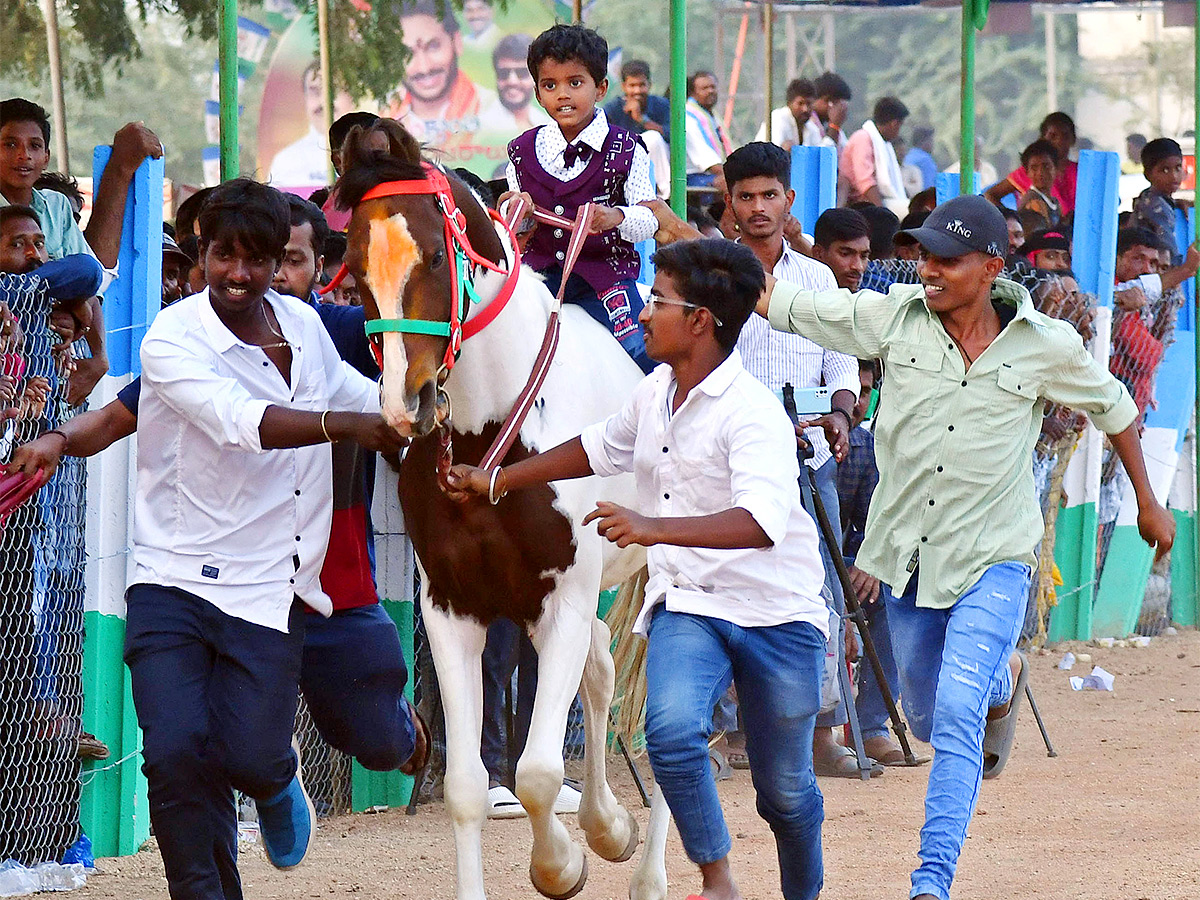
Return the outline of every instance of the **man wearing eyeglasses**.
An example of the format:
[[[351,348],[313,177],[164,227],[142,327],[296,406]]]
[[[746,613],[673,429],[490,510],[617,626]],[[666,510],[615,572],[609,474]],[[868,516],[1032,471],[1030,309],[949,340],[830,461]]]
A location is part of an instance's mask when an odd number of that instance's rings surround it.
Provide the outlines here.
[[[480,130],[503,132],[510,138],[537,126],[551,123],[551,118],[538,104],[532,103],[536,84],[528,68],[527,55],[532,39],[528,34],[515,33],[504,36],[497,44],[492,55],[498,98],[480,114]]]

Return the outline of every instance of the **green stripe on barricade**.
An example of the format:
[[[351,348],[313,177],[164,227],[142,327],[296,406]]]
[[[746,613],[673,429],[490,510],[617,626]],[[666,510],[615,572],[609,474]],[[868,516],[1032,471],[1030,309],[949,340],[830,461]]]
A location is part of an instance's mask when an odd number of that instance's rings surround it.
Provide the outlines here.
[[[379,772],[368,770],[355,761],[352,766],[351,787],[352,811],[358,813],[377,807],[402,807],[408,804],[413,790],[414,779],[397,771]],[[415,666],[414,641],[414,605],[412,601],[400,601],[382,600],[381,604],[396,625],[404,658],[409,674],[405,694],[411,702],[414,697]]]
[[[1056,520],[1054,556],[1064,583],[1056,591],[1057,603],[1050,615],[1048,639],[1053,641],[1090,639],[1092,627],[1092,607],[1095,594],[1095,576],[1098,517],[1095,503],[1084,503],[1060,509]]]
[[[1153,551],[1142,539],[1136,525],[1119,525],[1115,527],[1105,562],[1093,611],[1093,636],[1099,638],[1105,637],[1122,638],[1132,633],[1139,617],[1153,560]]]
[[[1171,560],[1171,620],[1179,625],[1196,626],[1200,620],[1200,606],[1198,602],[1195,563],[1195,557],[1191,550],[1194,545],[1196,528],[1195,516],[1192,512],[1173,509],[1177,530]]]

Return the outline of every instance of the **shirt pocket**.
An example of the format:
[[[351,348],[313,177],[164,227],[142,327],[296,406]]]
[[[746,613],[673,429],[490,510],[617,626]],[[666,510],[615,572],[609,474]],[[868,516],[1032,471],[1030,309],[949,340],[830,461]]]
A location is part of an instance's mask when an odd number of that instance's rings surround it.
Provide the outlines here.
[[[903,408],[896,411],[905,419],[930,417],[934,412],[938,381],[946,360],[941,348],[933,345],[913,342],[895,342],[887,357],[887,368],[884,381],[888,386],[889,397]]]

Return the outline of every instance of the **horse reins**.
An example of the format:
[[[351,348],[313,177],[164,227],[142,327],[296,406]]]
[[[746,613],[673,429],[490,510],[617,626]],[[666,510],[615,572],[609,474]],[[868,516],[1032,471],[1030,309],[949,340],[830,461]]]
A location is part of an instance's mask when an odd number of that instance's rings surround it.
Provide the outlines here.
[[[442,379],[450,373],[461,351],[462,342],[481,332],[498,316],[514,292],[521,264],[521,253],[513,229],[528,212],[524,200],[510,202],[507,220],[489,208],[489,217],[507,231],[514,255],[506,271],[474,250],[467,235],[465,216],[455,203],[446,174],[428,162],[422,163],[426,178],[381,183],[363,194],[362,201],[392,196],[433,194],[443,218],[447,255],[455,261],[456,270],[451,280],[451,306],[449,322],[412,319],[378,319],[366,321],[366,332],[381,372],[383,359],[378,336],[386,332],[412,333],[449,337],[449,343],[439,375]],[[500,463],[512,446],[548,374],[558,344],[560,329],[559,314],[569,277],[590,229],[595,205],[589,202],[580,207],[573,221],[536,207],[531,214],[539,221],[572,231],[564,259],[562,278],[532,372],[479,466],[489,470]],[[498,295],[473,317],[467,320],[468,302],[482,302],[474,288],[472,270],[477,266],[507,276]],[[437,467],[441,487],[447,488],[446,479],[452,460],[451,427],[448,418],[439,423],[441,451]],[[349,272],[344,263],[332,281],[319,292],[323,295],[336,288]]]

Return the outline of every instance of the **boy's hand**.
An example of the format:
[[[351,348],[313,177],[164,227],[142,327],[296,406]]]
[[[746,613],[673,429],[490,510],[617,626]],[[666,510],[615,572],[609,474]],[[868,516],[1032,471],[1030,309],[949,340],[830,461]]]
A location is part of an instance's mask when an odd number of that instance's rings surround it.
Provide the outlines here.
[[[849,446],[848,435],[849,437],[848,419],[840,413],[833,412],[813,419],[801,420],[798,424],[798,431],[810,427],[820,427],[824,432],[831,452],[837,462],[843,461],[848,453]]]
[[[1175,537],[1176,525],[1174,518],[1164,507],[1155,500],[1139,508],[1137,524],[1142,539],[1156,551],[1155,558],[1157,562],[1171,549]]]
[[[584,518],[581,524],[585,526],[594,521],[597,522],[597,531],[601,536],[623,548],[636,544],[648,547],[660,542],[655,528],[656,520],[636,513],[628,509],[607,501],[599,501],[595,509]]]
[[[624,220],[624,213],[618,209],[603,205],[597,204],[594,208],[589,230],[589,234],[596,235],[617,228]]]
[[[516,230],[519,235],[532,231],[536,223],[532,216],[535,206],[534,200],[528,192],[520,191],[507,191],[501,195],[497,203],[497,208],[501,215],[506,217],[507,207],[510,202],[519,199],[525,202],[526,214],[516,225]]]
[[[463,503],[473,500],[487,497],[490,481],[490,472],[481,468],[466,464],[456,464],[451,467],[446,479],[448,484],[447,496],[454,502]]]
[[[1193,278],[1200,269],[1200,252],[1195,245],[1189,245],[1183,263],[1186,271],[1190,273]]]
[[[146,157],[159,158],[163,155],[163,147],[157,136],[141,122],[131,122],[119,129],[114,136],[112,158],[116,164],[131,172],[135,170]]]

